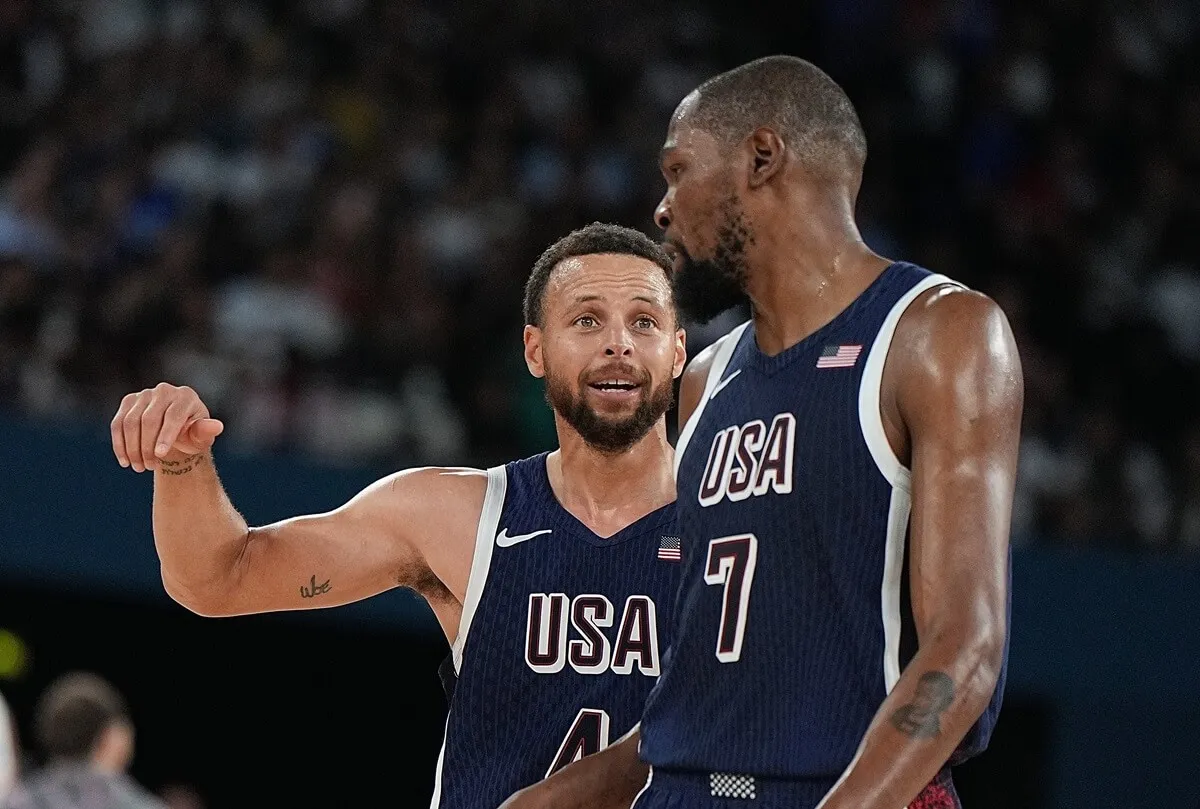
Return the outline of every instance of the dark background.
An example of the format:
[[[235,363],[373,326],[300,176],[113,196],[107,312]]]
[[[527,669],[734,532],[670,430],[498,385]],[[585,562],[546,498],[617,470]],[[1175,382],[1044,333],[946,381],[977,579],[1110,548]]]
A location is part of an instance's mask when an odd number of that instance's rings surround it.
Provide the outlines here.
[[[0,595],[0,614],[24,616],[11,623],[38,646],[27,681],[9,695],[21,705],[37,687],[65,668],[98,668],[133,697],[140,744],[135,775],[150,786],[182,781],[199,784],[212,806],[357,805],[428,806],[447,705],[435,672],[447,648],[437,637],[311,625],[265,616],[216,621],[192,616],[181,608],[137,606],[51,594],[39,589],[18,588]],[[978,809],[1043,806],[1037,785],[1045,780],[1052,714],[1048,706],[1017,695],[1006,706],[991,749],[956,775],[964,801]]]

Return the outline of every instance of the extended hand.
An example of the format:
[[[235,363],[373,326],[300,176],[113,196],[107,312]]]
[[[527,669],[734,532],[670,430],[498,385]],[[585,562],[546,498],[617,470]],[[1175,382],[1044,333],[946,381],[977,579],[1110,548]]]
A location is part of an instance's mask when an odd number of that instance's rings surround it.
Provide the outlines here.
[[[194,390],[186,386],[176,386],[163,382],[153,388],[125,395],[110,425],[114,454],[122,467],[131,467],[137,472],[158,468],[162,460],[173,461],[208,451],[224,428],[222,421],[211,418],[207,408]]]

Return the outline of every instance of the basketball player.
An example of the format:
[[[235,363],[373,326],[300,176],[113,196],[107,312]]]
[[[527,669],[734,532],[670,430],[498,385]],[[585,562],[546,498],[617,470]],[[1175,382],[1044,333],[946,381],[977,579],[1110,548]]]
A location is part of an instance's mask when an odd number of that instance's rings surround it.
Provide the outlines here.
[[[1006,317],[991,299],[917,266],[880,257],[863,243],[853,215],[867,148],[857,114],[841,88],[808,61],[776,55],[749,63],[708,80],[682,101],[672,117],[660,161],[668,188],[654,216],[675,254],[677,304],[701,322],[748,298],[753,317],[695,357],[684,376],[680,395],[683,426],[676,456],[684,576],[674,618],[676,638],[638,729],[607,752],[513,798],[509,807],[628,806],[634,796],[613,786],[634,780],[638,756],[652,768],[636,809],[756,806],[801,809],[885,809],[959,806],[949,767],[984,750],[999,712],[1007,659],[1009,531],[1023,393],[1021,366]]]
[[[433,800],[434,809],[476,809],[492,805],[567,763],[603,747],[637,722],[669,639],[662,618],[678,582],[678,541],[674,518],[673,452],[664,420],[685,362],[684,333],[678,327],[669,283],[670,261],[659,245],[637,231],[595,222],[548,247],[535,265],[526,287],[524,345],[528,369],[545,381],[561,448],[493,469],[417,468],[388,475],[333,511],[250,528],[221,489],[210,447],[223,428],[191,389],[164,384],[125,397],[112,423],[113,450],[122,466],[154,471],[153,525],[166,590],[181,604],[202,615],[221,616],[340,605],[402,585],[425,597],[451,644],[455,684]]]

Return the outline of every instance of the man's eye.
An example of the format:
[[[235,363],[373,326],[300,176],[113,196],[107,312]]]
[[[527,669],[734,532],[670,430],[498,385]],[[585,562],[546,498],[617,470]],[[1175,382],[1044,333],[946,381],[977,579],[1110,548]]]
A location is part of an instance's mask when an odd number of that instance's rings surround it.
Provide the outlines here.
[[[640,317],[635,322],[638,327],[644,329],[653,329],[657,324],[651,317]]]
[[[584,315],[576,319],[576,324],[586,328],[590,328],[596,324],[595,318],[589,315]]]

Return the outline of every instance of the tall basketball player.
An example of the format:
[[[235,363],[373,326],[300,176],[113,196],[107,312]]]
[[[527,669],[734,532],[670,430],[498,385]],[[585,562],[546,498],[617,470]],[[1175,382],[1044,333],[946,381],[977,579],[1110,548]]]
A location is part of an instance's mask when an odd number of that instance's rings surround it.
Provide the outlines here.
[[[433,800],[434,809],[476,809],[489,806],[583,755],[594,753],[633,726],[661,669],[661,654],[669,642],[663,615],[676,592],[679,568],[672,455],[664,420],[685,361],[684,336],[677,323],[669,281],[670,261],[659,246],[639,232],[596,222],[549,247],[534,266],[526,288],[524,346],[529,372],[544,379],[556,421],[560,449],[491,469],[421,468],[398,472],[373,483],[339,509],[249,528],[227,497],[214,468],[211,446],[222,429],[193,390],[164,384],[125,397],[112,423],[113,449],[121,465],[154,472],[153,527],[166,590],[177,602],[202,615],[225,616],[346,604],[397,586],[411,587],[426,598],[451,644],[455,684]]]
[[[1023,395],[1020,361],[1005,316],[993,301],[939,274],[875,254],[862,241],[853,216],[867,148],[856,111],[840,87],[808,61],[779,56],[757,60],[710,79],[681,102],[670,123],[660,165],[669,186],[655,216],[675,254],[677,303],[700,321],[748,298],[753,317],[697,356],[684,375],[681,396],[682,431],[676,457],[684,576],[675,616],[676,639],[638,729],[612,749],[512,799],[510,806],[628,806],[633,795],[604,785],[635,780],[638,753],[651,772],[636,809],[690,809],[745,806],[838,809],[958,807],[950,767],[984,750],[998,716],[1006,668],[1009,607],[1009,531]]]

